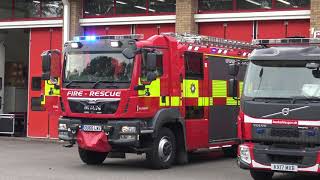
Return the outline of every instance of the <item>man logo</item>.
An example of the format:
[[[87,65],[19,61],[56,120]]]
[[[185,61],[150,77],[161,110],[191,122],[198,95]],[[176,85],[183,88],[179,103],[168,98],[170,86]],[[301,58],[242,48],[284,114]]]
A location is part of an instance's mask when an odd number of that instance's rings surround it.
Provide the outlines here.
[[[290,109],[288,108],[283,108],[281,112],[283,113],[281,114],[285,116],[289,115],[290,111]]]

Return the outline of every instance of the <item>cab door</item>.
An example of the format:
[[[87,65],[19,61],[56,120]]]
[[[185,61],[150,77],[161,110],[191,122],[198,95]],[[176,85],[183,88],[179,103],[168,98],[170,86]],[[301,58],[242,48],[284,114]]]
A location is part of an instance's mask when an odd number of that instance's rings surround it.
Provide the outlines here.
[[[209,99],[206,96],[205,84],[207,79],[205,73],[206,69],[206,65],[203,53],[186,51],[184,54],[184,59],[185,75],[183,81],[183,105],[185,108],[185,115],[187,143],[188,150],[192,150],[200,148],[204,148],[208,146],[208,122],[207,107],[209,102],[205,101]]]
[[[228,97],[227,93],[228,83],[228,79],[233,78],[228,75],[228,62],[238,61],[240,60],[232,57],[225,57],[215,56],[211,55],[213,56],[208,56],[209,80],[209,84],[211,92],[212,98],[212,103],[209,107],[209,142],[213,144],[216,143],[225,141],[236,140],[237,138],[237,117],[239,110],[239,103],[238,98]],[[242,90],[242,83],[246,67],[245,64],[239,68],[241,69],[237,78],[239,81],[238,87],[239,95]]]
[[[4,104],[4,82],[5,66],[5,47],[3,43],[5,42],[2,42],[4,41],[0,42],[0,114],[3,114]]]

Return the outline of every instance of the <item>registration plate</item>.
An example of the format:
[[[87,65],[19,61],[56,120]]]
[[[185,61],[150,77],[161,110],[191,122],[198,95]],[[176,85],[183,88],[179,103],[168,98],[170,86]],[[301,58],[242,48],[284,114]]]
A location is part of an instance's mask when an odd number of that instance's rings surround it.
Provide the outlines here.
[[[85,105],[84,107],[84,111],[95,112],[101,112],[102,111],[102,107],[99,105]]]
[[[297,165],[293,165],[279,164],[271,164],[271,169],[277,171],[281,171],[292,172],[296,172],[298,171],[298,167]]]
[[[82,129],[83,131],[98,132],[102,131],[102,127],[101,126],[93,125],[83,125]]]

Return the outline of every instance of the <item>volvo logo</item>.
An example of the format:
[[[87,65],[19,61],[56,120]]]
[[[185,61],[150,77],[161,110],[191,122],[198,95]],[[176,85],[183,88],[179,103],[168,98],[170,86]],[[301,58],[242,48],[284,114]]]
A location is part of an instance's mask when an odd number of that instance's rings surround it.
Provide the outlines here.
[[[309,108],[309,106],[301,106],[303,107],[292,108],[294,109],[287,108],[283,108],[280,112],[275,112],[277,113],[268,114],[261,117],[263,118],[268,118],[274,116],[280,115],[287,116],[291,113],[289,112],[292,112],[304,109]]]
[[[281,114],[285,116],[289,115],[290,111],[290,109],[288,108],[283,108],[281,112],[283,113]]]

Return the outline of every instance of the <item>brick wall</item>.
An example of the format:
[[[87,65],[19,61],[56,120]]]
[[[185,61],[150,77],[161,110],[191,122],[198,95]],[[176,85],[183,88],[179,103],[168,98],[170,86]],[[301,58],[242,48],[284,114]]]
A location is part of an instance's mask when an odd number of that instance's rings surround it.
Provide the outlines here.
[[[74,39],[72,38],[75,36],[83,35],[83,29],[84,28],[80,27],[79,20],[82,16],[82,5],[81,0],[69,0],[70,4],[70,39]]]
[[[310,24],[311,28],[314,28],[314,30],[320,31],[320,0],[311,0],[311,13]]]
[[[194,19],[194,14],[196,14],[198,9],[198,1],[196,0],[176,0],[176,32],[179,33],[185,33],[183,32],[192,33],[198,33],[198,27]]]

